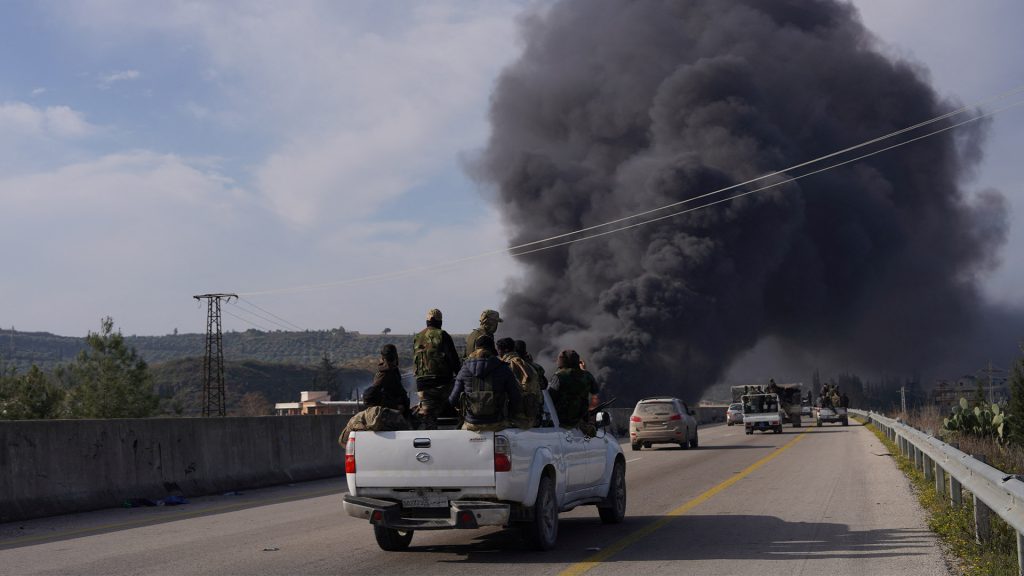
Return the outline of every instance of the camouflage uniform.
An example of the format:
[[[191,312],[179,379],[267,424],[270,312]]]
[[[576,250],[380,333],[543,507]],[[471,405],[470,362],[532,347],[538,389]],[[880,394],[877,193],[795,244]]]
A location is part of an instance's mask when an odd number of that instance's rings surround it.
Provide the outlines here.
[[[519,413],[512,415],[512,420],[518,427],[526,429],[536,425],[540,413],[541,397],[540,393],[541,387],[541,382],[532,365],[513,351],[501,356],[501,360],[509,365],[519,385],[522,398],[522,409]]]
[[[537,376],[540,383],[540,389],[543,390],[547,388],[548,383],[544,368],[539,364],[535,362],[531,354],[526,349],[526,343],[522,340],[515,340],[515,352],[522,358],[532,366]]]
[[[478,432],[495,432],[507,429],[509,424],[505,421],[502,421],[497,423],[485,424],[475,424],[467,421],[463,423],[462,428],[464,430]]]
[[[588,372],[580,368],[580,356],[573,351],[562,351],[558,356],[558,368],[548,384],[548,391],[551,395],[551,399],[555,404],[555,411],[558,415],[558,421],[563,428],[571,428],[586,422],[587,414],[590,405],[591,381],[592,377],[588,377]]]
[[[461,368],[461,362],[450,335],[441,328],[442,315],[439,309],[431,309],[427,315],[427,327],[414,336],[414,358],[417,393],[419,400],[418,412],[421,419],[421,426],[425,429],[436,429],[438,417],[451,410],[448,399],[454,383],[454,377]]]
[[[493,336],[497,329],[497,324],[503,321],[500,317],[498,312],[493,310],[484,310],[480,316],[480,326],[472,331],[467,337],[466,343],[465,356],[467,357],[476,350],[476,340],[483,335]]]

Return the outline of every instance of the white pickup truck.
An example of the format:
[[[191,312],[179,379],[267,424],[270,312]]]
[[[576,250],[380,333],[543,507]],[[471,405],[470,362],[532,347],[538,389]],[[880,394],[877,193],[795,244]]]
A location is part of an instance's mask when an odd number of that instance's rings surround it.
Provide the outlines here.
[[[619,523],[624,519],[626,503],[625,460],[618,440],[610,431],[608,413],[597,412],[597,436],[588,438],[578,429],[560,428],[550,396],[544,390],[541,426],[529,429],[510,428],[497,432],[473,432],[461,430],[418,430],[383,432],[354,431],[346,445],[345,466],[349,493],[343,497],[345,512],[372,524],[378,545],[386,551],[405,550],[416,530],[473,529],[484,526],[518,527],[531,545],[544,551],[555,546],[558,530],[558,514],[582,505],[595,505],[603,523]]]
[[[782,423],[786,418],[786,413],[781,406],[777,394],[769,393],[765,394],[751,394],[742,396],[741,401],[743,405],[743,421],[746,434],[750,435],[757,430],[766,431],[771,430],[775,433],[782,433]]]

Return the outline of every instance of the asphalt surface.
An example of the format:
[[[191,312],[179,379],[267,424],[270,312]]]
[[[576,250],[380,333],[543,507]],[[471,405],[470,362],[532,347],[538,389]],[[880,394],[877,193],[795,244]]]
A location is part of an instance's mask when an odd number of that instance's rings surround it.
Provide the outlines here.
[[[870,431],[852,422],[850,427],[786,428],[783,434],[745,435],[741,427],[714,426],[700,429],[700,449],[657,448],[634,452],[626,446],[628,502],[626,522],[616,526],[602,525],[593,506],[562,514],[557,549],[544,553],[527,549],[514,530],[416,532],[409,551],[389,554],[378,549],[368,523],[344,515],[341,504],[342,478],[194,499],[184,506],[109,510],[0,525],[0,574],[359,574],[530,575],[537,574],[640,575],[814,575],[875,574],[934,575],[950,573],[905,477],[895,468],[886,450]]]

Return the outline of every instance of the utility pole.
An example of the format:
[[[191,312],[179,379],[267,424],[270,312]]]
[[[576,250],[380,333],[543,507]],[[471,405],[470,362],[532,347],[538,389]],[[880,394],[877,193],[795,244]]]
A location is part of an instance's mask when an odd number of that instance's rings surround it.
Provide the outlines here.
[[[904,417],[905,417],[907,412],[906,397],[906,386],[904,385],[900,387],[901,403],[901,410]]]
[[[226,402],[221,315],[221,300],[229,301],[233,298],[238,299],[237,294],[221,293],[192,296],[197,300],[207,300],[208,308],[206,339],[206,349],[203,365],[203,393],[202,416],[207,417],[214,415],[222,417],[226,415]]]

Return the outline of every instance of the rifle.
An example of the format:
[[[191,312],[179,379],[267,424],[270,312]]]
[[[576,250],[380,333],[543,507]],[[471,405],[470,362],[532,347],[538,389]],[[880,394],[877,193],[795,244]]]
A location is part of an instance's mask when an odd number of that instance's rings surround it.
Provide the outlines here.
[[[592,416],[613,404],[617,399],[614,397],[601,403],[593,408],[588,410],[588,416]]]

